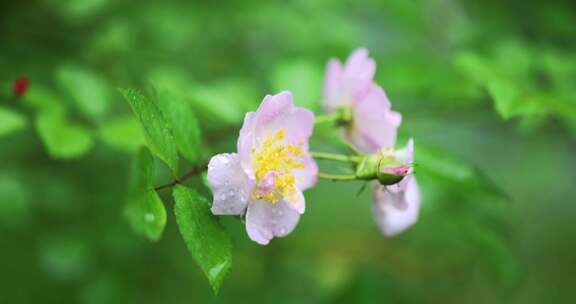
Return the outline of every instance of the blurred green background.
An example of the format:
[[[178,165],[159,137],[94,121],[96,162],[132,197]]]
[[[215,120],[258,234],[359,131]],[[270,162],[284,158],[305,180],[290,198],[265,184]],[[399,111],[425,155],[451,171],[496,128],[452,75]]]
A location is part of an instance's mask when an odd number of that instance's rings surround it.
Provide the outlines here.
[[[576,263],[576,192],[576,7],[573,1],[466,1],[444,0],[418,1],[222,1],[33,0],[0,2],[0,303],[500,303],[562,303],[574,298]],[[188,253],[170,211],[163,238],[154,244],[134,234],[122,214],[131,158],[144,141],[138,124],[116,88],[122,87],[148,88],[150,81],[172,89],[194,108],[210,152],[234,151],[236,138],[244,112],[255,109],[265,94],[291,89],[298,104],[318,111],[324,66],[329,57],[344,59],[355,47],[366,46],[379,65],[376,78],[405,119],[400,129],[401,140],[413,135],[416,141],[416,170],[424,199],[419,222],[414,228],[391,240],[381,236],[372,219],[370,190],[358,195],[362,183],[338,184],[323,181],[306,193],[307,210],[294,233],[263,248],[249,240],[241,223],[230,218],[223,221],[234,242],[234,265],[217,298],[205,278]],[[342,151],[332,140],[330,128],[318,127],[311,149]],[[19,98],[12,93],[15,79],[26,76],[30,88]],[[157,184],[168,182],[172,177],[158,160]],[[173,204],[169,192],[161,193],[169,212]],[[320,167],[335,170],[326,162]]]

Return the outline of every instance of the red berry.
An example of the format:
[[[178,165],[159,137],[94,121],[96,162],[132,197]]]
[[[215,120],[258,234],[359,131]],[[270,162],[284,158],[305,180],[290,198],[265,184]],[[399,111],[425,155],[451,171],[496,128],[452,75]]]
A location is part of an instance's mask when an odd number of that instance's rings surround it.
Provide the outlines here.
[[[29,86],[28,78],[24,76],[21,76],[14,81],[13,88],[13,93],[16,97],[20,97],[24,94],[25,94]]]

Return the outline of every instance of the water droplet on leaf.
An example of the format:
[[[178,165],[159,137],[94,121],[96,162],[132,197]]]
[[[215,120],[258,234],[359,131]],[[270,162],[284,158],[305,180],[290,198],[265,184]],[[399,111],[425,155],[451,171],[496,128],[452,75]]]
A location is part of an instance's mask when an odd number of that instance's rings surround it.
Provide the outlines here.
[[[145,221],[149,222],[153,222],[155,219],[155,218],[154,214],[150,213],[146,213],[144,216]]]

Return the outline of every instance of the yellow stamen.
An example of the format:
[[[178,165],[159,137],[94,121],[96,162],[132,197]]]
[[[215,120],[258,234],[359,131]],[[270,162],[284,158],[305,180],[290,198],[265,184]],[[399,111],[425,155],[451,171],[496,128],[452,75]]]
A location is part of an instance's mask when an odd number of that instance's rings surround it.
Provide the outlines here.
[[[268,201],[275,203],[278,201],[278,196],[292,202],[297,200],[295,184],[296,180],[293,170],[304,168],[303,158],[304,154],[302,149],[303,141],[296,144],[284,141],[286,133],[286,129],[280,129],[276,134],[268,133],[265,139],[257,148],[253,148],[252,153],[252,163],[255,173],[256,182],[258,186],[269,172],[275,172],[274,183],[274,190],[267,193],[262,193],[257,186],[252,195],[252,199],[258,199]]]

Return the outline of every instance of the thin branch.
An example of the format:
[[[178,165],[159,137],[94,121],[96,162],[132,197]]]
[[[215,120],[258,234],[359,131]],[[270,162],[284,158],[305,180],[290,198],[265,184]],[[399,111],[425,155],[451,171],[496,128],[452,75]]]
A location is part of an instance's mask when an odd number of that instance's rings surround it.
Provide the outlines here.
[[[181,177],[176,179],[169,183],[155,187],[154,190],[157,191],[172,187],[178,184],[182,184],[188,179],[194,176],[198,175],[204,171],[207,170],[207,163],[203,163],[195,166],[187,173]]]

